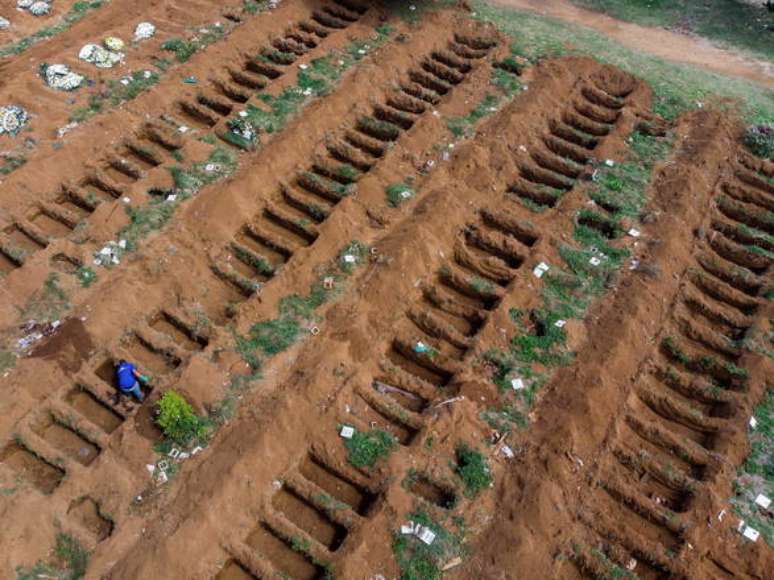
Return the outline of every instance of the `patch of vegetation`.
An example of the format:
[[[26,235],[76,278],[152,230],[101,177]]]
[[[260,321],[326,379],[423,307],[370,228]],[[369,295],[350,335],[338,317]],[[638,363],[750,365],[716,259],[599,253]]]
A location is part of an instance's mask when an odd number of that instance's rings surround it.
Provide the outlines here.
[[[456,464],[454,468],[455,473],[459,476],[463,483],[465,488],[465,492],[468,497],[473,497],[483,490],[489,488],[492,483],[492,475],[486,459],[483,454],[465,444],[460,444],[456,450]]]
[[[394,183],[388,186],[385,190],[388,205],[392,207],[396,208],[409,199],[413,198],[416,194],[416,192],[407,182],[397,182],[399,183]]]
[[[26,305],[20,309],[21,316],[26,320],[34,320],[41,323],[50,322],[59,319],[64,312],[70,308],[69,298],[65,290],[61,288],[59,276],[57,273],[50,273],[45,280],[42,288],[34,293],[29,299]]]
[[[247,336],[234,335],[236,349],[251,368],[258,370],[262,364],[262,356],[272,356],[287,349],[308,332],[304,328],[315,319],[315,311],[339,292],[343,281],[352,274],[357,266],[364,263],[368,255],[368,246],[358,241],[353,241],[342,249],[334,261],[321,269],[319,278],[312,286],[306,296],[295,294],[284,297],[279,304],[277,318],[258,322],[251,327]]]
[[[78,268],[75,274],[80,283],[82,287],[87,288],[96,281],[97,275],[95,271],[91,268],[87,266],[82,266]]]
[[[730,500],[735,510],[748,524],[759,531],[769,545],[774,547],[774,518],[754,503],[757,496],[761,494],[774,499],[774,390],[769,384],[765,397],[753,414],[757,422],[755,429],[749,429],[750,453],[738,472],[734,485],[735,496]]]
[[[472,0],[476,18],[492,21],[498,28],[513,39],[513,52],[534,62],[544,58],[569,54],[590,54],[602,61],[615,65],[641,78],[650,84],[655,93],[655,112],[668,118],[673,118],[683,112],[698,107],[697,103],[706,103],[715,96],[732,98],[742,103],[742,109],[751,122],[765,122],[774,116],[774,97],[769,90],[755,83],[707,72],[691,66],[671,63],[623,47],[602,34],[586,28],[526,11],[516,10],[489,4],[481,0]],[[766,33],[760,32],[760,41],[764,43],[770,42]]]
[[[511,431],[515,428],[520,429],[527,427],[528,423],[527,417],[513,406],[506,405],[500,408],[491,407],[481,413],[480,418],[486,422],[490,427],[501,434],[507,433]]]
[[[115,107],[125,102],[132,100],[144,91],[157,84],[161,78],[157,72],[146,70],[132,72],[121,80],[109,80],[106,87],[89,96],[87,105],[75,109],[70,117],[69,121],[81,123],[104,110],[106,106]]]
[[[27,161],[26,156],[18,154],[4,154],[0,156],[0,175],[7,175],[24,165]]]
[[[166,437],[173,442],[182,446],[187,446],[204,438],[209,428],[209,422],[195,413],[192,407],[180,394],[173,390],[167,390],[158,402],[159,413],[156,421]]]
[[[344,444],[348,454],[348,461],[354,466],[359,468],[368,467],[373,467],[378,460],[389,455],[397,445],[397,441],[394,435],[388,432],[377,429],[373,429],[367,432],[356,431],[351,439],[345,439]]]
[[[327,94],[345,71],[363,56],[360,52],[366,44],[370,50],[384,43],[388,38],[391,31],[388,27],[376,28],[376,33],[370,40],[354,41],[341,51],[333,51],[328,55],[311,60],[307,68],[298,71],[297,84],[286,88],[278,95],[260,94],[258,97],[266,107],[258,107],[251,104],[227,122],[229,129],[224,138],[241,149],[253,149],[261,133],[270,134],[281,131],[309,98]]]
[[[702,2],[694,2],[690,0],[652,0],[645,2],[638,0],[573,0],[573,2],[587,8],[607,13],[616,18],[648,26],[657,26],[682,32],[686,29],[692,33],[706,38],[724,47],[739,49],[757,57],[773,61],[774,53],[770,37],[770,28],[774,23],[774,13],[766,10],[765,2],[760,2],[755,5],[744,1],[706,0]]]
[[[110,0],[88,0],[75,2],[67,13],[62,17],[58,23],[52,26],[42,28],[30,35],[16,42],[5,45],[0,48],[0,58],[20,54],[35,44],[43,40],[57,35],[67,30],[82,19],[90,12],[106,4]]]
[[[54,580],[78,580],[84,577],[88,566],[89,554],[76,538],[68,534],[59,532],[56,537],[56,544],[54,550],[54,562],[50,564],[39,561],[31,568],[27,568],[20,566],[16,568],[16,580],[36,580],[43,578]]]
[[[490,94],[484,97],[468,115],[457,117],[450,117],[447,121],[447,127],[456,138],[461,138],[470,134],[472,127],[481,119],[497,110],[500,98],[494,95]]]
[[[154,196],[150,202],[141,207],[125,206],[131,222],[119,232],[119,238],[127,241],[127,250],[134,250],[140,241],[152,233],[161,229],[171,218],[180,204],[197,192],[203,187],[233,172],[236,166],[236,158],[234,153],[222,146],[216,146],[212,151],[206,161],[193,164],[188,167],[176,166],[169,168],[175,184],[176,200],[170,201]]]
[[[771,160],[774,159],[774,124],[757,124],[751,126],[745,131],[744,142],[748,149],[756,156]]]
[[[223,37],[225,33],[224,27],[220,26],[211,26],[199,30],[195,36],[187,40],[179,38],[170,39],[161,44],[162,50],[174,53],[176,60],[181,63],[188,61],[195,53]]]
[[[464,537],[464,520],[452,520],[458,529],[454,534],[446,529],[426,512],[422,510],[416,510],[408,515],[408,519],[432,531],[436,535],[434,540],[430,545],[426,544],[414,535],[405,535],[398,531],[393,534],[393,552],[401,571],[400,580],[440,580],[442,573],[441,568],[450,560],[466,555],[463,545]]]
[[[4,374],[8,370],[14,367],[16,362],[16,357],[11,351],[0,350],[0,375]]]
[[[243,0],[243,4],[242,9],[244,13],[251,14],[256,14],[264,11],[268,8],[269,4],[268,0]]]

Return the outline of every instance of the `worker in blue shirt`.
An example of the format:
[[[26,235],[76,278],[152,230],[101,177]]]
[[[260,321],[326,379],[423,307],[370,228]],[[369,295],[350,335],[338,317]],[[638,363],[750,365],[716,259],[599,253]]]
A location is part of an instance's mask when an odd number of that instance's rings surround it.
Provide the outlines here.
[[[134,365],[122,359],[117,362],[116,372],[118,387],[122,394],[129,395],[133,395],[139,402],[143,402],[144,398],[139,382],[147,380],[138,371]]]

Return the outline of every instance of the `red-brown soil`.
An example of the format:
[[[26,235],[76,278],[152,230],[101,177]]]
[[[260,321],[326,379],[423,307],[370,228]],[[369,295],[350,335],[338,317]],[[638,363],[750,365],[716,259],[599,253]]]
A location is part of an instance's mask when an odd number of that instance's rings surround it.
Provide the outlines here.
[[[601,574],[599,553],[624,566],[634,557],[641,577],[763,578],[772,561],[762,542],[738,547],[729,520],[715,523],[746,450],[745,426],[771,372],[770,361],[729,342],[772,316],[763,294],[771,284],[768,259],[745,250],[739,223],[767,228],[763,211],[772,207],[771,168],[741,151],[739,122],[722,112],[702,111],[679,119],[673,156],[656,168],[641,238],[622,241],[656,276],[625,270],[584,321],[567,324],[570,346],[579,356],[542,388],[528,426],[503,440],[518,453],[511,461],[483,443],[492,431],[479,417],[499,396],[481,363],[483,352],[504,346],[513,327],[508,311],[538,306],[540,286],[531,270],[538,262],[560,263],[559,246],[570,238],[587,177],[575,164],[624,157],[630,132],[650,112],[651,90],[633,76],[585,57],[548,60],[527,69],[520,79],[529,87],[451,148],[446,119],[467,114],[490,92],[493,63],[507,54],[507,38],[453,10],[427,14],[413,27],[392,18],[393,38],[344,74],[327,95],[311,100],[282,130],[264,139],[258,151],[237,151],[239,168],[181,205],[169,223],[85,289],[70,274],[127,223],[122,196],[138,207],[149,202],[148,188],[170,186],[166,168],[176,150],[188,161],[205,159],[212,148],[197,138],[220,135],[226,115],[200,101],[180,79],[196,75],[202,91],[214,90],[227,67],[246,68],[245,58],[310,20],[336,23],[263,89],[274,96],[296,82],[299,66],[357,39],[368,39],[387,16],[383,8],[349,1],[285,2],[272,12],[249,17],[133,102],[89,120],[49,155],[37,152],[2,184],[3,248],[28,244],[27,258],[2,262],[0,329],[10,345],[22,335],[20,313],[55,266],[70,305],[61,328],[29,350],[3,378],[4,396],[0,401],[0,488],[14,491],[0,495],[0,577],[45,558],[58,530],[73,534],[92,552],[87,578],[267,578],[281,572],[300,579],[323,577],[326,565],[340,578],[398,578],[391,537],[416,505],[439,517],[461,516],[467,523],[471,554],[447,575],[460,578],[571,578]],[[371,257],[349,277],[298,344],[266,362],[255,388],[240,393],[236,414],[166,484],[157,485],[146,470],[162,437],[153,420],[153,405],[167,388],[179,391],[203,414],[226,396],[231,379],[250,371],[234,350],[234,335],[275,316],[281,298],[307,290],[352,239],[373,247]],[[375,426],[396,435],[399,448],[372,470],[350,466],[336,426],[344,422],[362,431]],[[483,447],[492,466],[495,487],[469,499],[448,466],[460,440]],[[112,366],[118,358],[131,359],[154,378],[144,405],[116,399]],[[147,142],[164,157],[133,175],[115,170],[130,137]],[[385,188],[412,175],[417,196],[394,209],[386,204]],[[187,109],[193,134],[173,137],[153,130],[163,113],[183,119]],[[89,208],[80,194],[84,187],[103,189],[105,203]],[[64,106],[38,118],[53,128],[70,109]],[[203,2],[196,16],[210,22],[216,4]],[[58,38],[29,50],[65,51]],[[412,347],[420,340],[434,349],[435,357],[422,356]],[[340,171],[344,163],[358,169],[356,180]],[[727,369],[739,367],[750,373],[745,382]],[[306,555],[293,549],[293,539],[309,547]],[[545,206],[540,214],[528,210],[523,202]],[[88,223],[86,237],[71,226]],[[545,185],[565,192],[548,196]]]

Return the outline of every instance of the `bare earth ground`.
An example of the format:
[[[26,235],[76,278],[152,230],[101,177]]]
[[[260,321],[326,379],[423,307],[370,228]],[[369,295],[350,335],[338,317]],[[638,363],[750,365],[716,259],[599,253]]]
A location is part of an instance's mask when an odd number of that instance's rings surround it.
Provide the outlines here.
[[[46,142],[77,105],[41,91],[26,61],[70,55],[85,41],[108,30],[102,10],[129,8],[138,19],[152,6],[170,10],[157,39],[132,53],[133,66],[145,67],[164,38],[183,35],[191,16],[209,23],[238,8],[210,2],[112,2],[65,33],[6,61],[0,95],[15,95],[34,111],[33,130],[43,145],[1,183],[0,331],[11,346],[20,335],[24,313],[55,271],[68,303],[59,330],[27,351],[3,377],[0,405],[0,578],[48,557],[57,530],[71,534],[92,552],[86,578],[324,578],[399,578],[392,536],[417,508],[444,522],[464,520],[470,554],[446,573],[457,578],[607,578],[611,562],[643,578],[764,578],[774,562],[765,542],[741,543],[732,517],[718,523],[737,467],[748,452],[746,425],[772,374],[771,360],[735,341],[770,320],[771,258],[749,250],[749,227],[772,233],[774,165],[744,153],[739,119],[719,111],[694,111],[667,127],[674,136],[672,153],[654,168],[640,235],[610,242],[652,267],[649,273],[624,267],[583,320],[569,320],[564,333],[576,357],[540,390],[523,427],[495,444],[481,414],[501,400],[484,353],[508,346],[514,310],[538,309],[543,282],[532,274],[537,263],[559,264],[586,197],[591,164],[624,162],[633,132],[653,125],[651,88],[626,72],[585,57],[550,59],[528,67],[519,77],[526,89],[452,146],[446,119],[467,115],[489,92],[494,63],[508,55],[508,41],[493,28],[453,9],[423,15],[412,27],[381,8],[349,1],[284,1],[273,11],[232,20],[225,38],[170,69],[157,85],[122,107],[106,111],[81,125],[57,148]],[[376,42],[382,25],[393,27],[382,46],[370,48],[319,97],[310,97],[284,127],[262,135],[260,149],[243,151],[223,139],[228,119],[247,105],[265,106],[244,84],[262,82],[262,93],[278,97],[321,57]],[[170,220],[85,288],[72,276],[131,221],[127,211],[153,207],[155,195],[175,188],[168,167],[207,162],[222,147],[238,161],[235,172],[181,203]],[[251,370],[235,350],[235,340],[257,322],[276,318],[282,299],[303,294],[333,272],[329,298],[300,329],[304,340],[265,362],[252,390],[228,387]],[[153,405],[172,387],[206,414],[236,393],[236,411],[200,453],[180,463],[153,452],[164,437],[153,422]],[[650,49],[677,59],[772,85],[771,75],[753,62],[718,58],[718,50],[666,32]],[[338,425],[391,432],[398,448],[370,469],[349,464]],[[495,485],[472,497],[450,468],[460,441],[484,450]],[[111,368],[119,357],[134,360],[155,379],[143,406],[115,400]],[[396,208],[385,204],[385,187],[411,176],[417,195]],[[251,58],[280,39],[300,52],[283,65]],[[162,484],[145,469],[163,459],[178,469]],[[357,255],[351,272],[341,276],[342,250]],[[647,39],[622,28],[622,43]],[[125,22],[115,29],[125,37],[137,22]],[[355,189],[343,164],[358,169]],[[416,351],[419,341],[431,347],[433,357]],[[504,442],[517,453],[511,460],[501,454]],[[366,123],[367,114],[391,124]]]

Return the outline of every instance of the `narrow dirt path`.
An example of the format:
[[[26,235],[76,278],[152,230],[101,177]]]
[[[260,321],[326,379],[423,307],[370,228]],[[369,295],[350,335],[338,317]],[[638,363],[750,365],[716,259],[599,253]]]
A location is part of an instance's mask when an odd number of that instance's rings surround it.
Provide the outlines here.
[[[774,89],[774,63],[745,57],[737,53],[716,47],[705,39],[679,34],[663,29],[647,27],[621,21],[599,13],[579,8],[564,0],[490,0],[493,4],[532,11],[548,16],[579,24],[593,29],[632,49],[648,53],[667,60],[689,64],[714,72],[730,76],[744,78]]]

